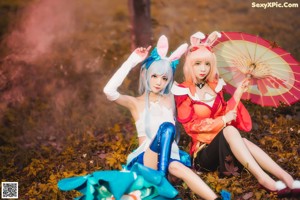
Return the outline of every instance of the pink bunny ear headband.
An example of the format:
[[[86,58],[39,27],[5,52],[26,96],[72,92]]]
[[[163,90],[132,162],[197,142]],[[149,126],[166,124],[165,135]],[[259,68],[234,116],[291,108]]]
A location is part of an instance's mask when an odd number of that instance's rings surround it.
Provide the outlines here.
[[[201,32],[197,32],[190,37],[191,47],[189,49],[190,52],[197,51],[195,50],[199,49],[199,46],[203,46],[207,48],[208,50],[212,52],[211,46],[212,46],[217,39],[221,37],[221,34],[219,32],[215,31],[211,33],[205,41],[205,42],[200,41],[204,39],[205,39],[205,35]]]
[[[148,58],[143,62],[143,67],[144,65],[147,70],[153,62],[156,61],[164,59],[169,61],[171,65],[173,72],[174,73],[179,62],[180,57],[186,52],[188,45],[187,43],[183,44],[176,49],[169,57],[166,57],[168,50],[169,46],[167,37],[164,35],[162,35],[159,39],[157,43],[157,47],[155,47]]]

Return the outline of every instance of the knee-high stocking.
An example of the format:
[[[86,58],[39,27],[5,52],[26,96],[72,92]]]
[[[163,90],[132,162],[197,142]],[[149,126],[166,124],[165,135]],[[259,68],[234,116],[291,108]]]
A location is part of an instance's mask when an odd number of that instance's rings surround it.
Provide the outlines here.
[[[172,144],[175,138],[175,128],[173,124],[168,122],[164,122],[160,127],[155,138],[154,139],[151,144],[150,147],[151,150],[158,153],[158,162],[157,166],[159,171],[161,171],[166,175],[167,175],[169,162],[171,153]]]

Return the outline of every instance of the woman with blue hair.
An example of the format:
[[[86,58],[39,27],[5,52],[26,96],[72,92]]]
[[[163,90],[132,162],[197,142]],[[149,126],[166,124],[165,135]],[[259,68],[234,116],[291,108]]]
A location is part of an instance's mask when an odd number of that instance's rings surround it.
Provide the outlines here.
[[[193,191],[204,199],[218,199],[217,195],[202,181],[200,177],[189,168],[190,159],[187,159],[183,152],[179,150],[178,146],[175,140],[176,136],[175,123],[175,109],[174,98],[170,91],[173,83],[173,77],[178,60],[185,52],[188,44],[184,44],[179,47],[168,57],[166,57],[168,50],[168,41],[165,36],[161,36],[158,41],[157,46],[152,52],[150,56],[146,59],[151,46],[147,48],[137,48],[134,51],[113,76],[104,88],[104,92],[109,100],[112,101],[129,109],[135,122],[139,143],[139,147],[128,156],[127,161],[127,168],[130,169],[136,162],[150,168],[157,170],[165,176],[169,173],[183,180],[189,187]],[[140,73],[140,81],[139,88],[140,96],[136,97],[128,95],[120,94],[117,90],[132,68],[143,61]]]

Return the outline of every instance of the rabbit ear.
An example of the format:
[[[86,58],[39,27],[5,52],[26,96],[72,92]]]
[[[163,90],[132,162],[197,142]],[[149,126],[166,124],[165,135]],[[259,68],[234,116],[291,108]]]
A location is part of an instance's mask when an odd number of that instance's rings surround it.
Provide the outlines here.
[[[168,44],[168,40],[166,36],[164,35],[162,35],[159,39],[157,43],[157,52],[161,58],[162,58],[166,57],[168,50],[169,46]]]
[[[181,57],[186,51],[188,47],[188,45],[189,44],[185,43],[183,44],[176,49],[170,56],[168,59],[170,61],[172,61],[180,59]]]
[[[201,43],[201,39],[202,41],[205,37],[205,35],[201,32],[197,32],[191,36],[190,39],[190,43],[194,46],[199,45]]]
[[[215,31],[210,34],[205,42],[205,45],[211,47],[217,39],[221,37],[221,34],[219,32]]]

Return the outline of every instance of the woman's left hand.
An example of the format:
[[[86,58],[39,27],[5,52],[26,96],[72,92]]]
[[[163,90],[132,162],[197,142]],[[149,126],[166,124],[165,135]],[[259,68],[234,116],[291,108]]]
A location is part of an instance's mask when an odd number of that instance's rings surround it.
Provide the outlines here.
[[[243,80],[237,88],[234,95],[235,96],[235,100],[238,101],[239,101],[243,93],[247,91],[249,88],[249,84],[250,82],[248,78],[247,78]]]
[[[250,82],[248,78],[246,79],[244,79],[240,85],[241,86],[239,86],[242,93],[246,92],[249,88],[249,84]]]

